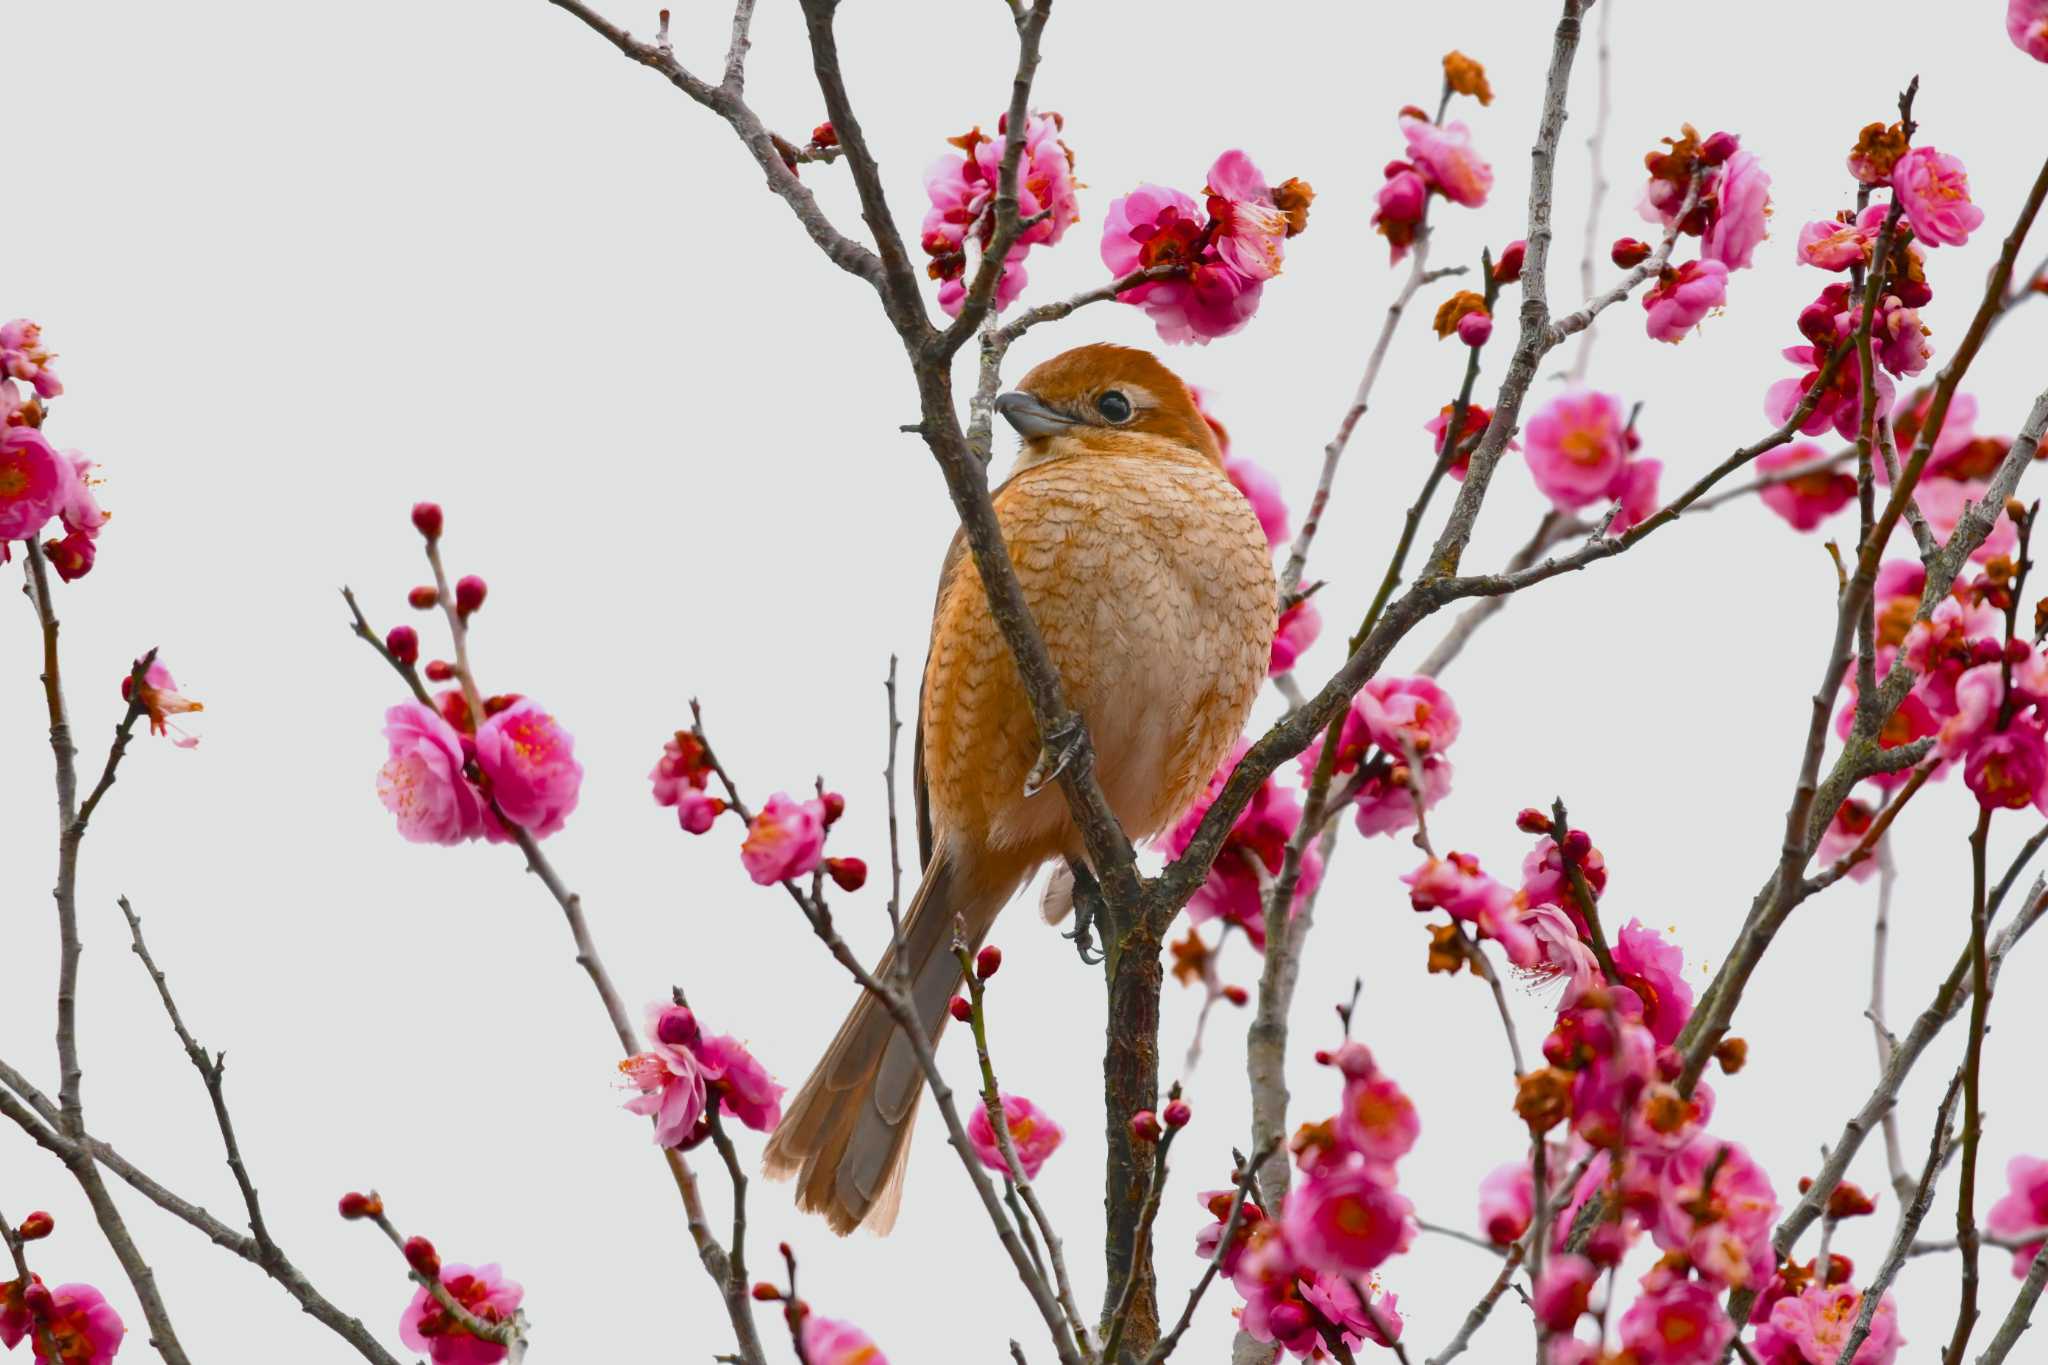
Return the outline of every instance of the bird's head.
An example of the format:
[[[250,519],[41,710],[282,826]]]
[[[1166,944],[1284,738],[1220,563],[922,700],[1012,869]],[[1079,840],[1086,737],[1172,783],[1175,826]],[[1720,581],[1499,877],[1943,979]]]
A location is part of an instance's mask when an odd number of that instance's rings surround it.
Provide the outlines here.
[[[999,396],[994,407],[1024,437],[1022,459],[1031,464],[1065,456],[1156,450],[1161,439],[1221,464],[1221,452],[1211,428],[1200,413],[1186,385],[1149,352],[1101,342],[1069,350],[1038,365],[1024,376],[1015,390]]]

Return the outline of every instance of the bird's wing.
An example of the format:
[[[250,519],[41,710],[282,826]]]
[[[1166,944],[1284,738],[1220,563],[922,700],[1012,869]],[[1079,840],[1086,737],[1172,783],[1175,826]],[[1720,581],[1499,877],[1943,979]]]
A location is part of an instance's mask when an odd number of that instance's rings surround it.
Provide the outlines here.
[[[920,865],[921,870],[929,865],[932,857],[934,836],[929,805],[924,739],[924,693],[929,680],[932,653],[928,639],[927,663],[921,677],[917,720],[914,732],[913,780]],[[964,530],[956,530],[945,555],[935,597],[933,626],[935,631],[939,603],[943,601],[949,585],[966,553]]]

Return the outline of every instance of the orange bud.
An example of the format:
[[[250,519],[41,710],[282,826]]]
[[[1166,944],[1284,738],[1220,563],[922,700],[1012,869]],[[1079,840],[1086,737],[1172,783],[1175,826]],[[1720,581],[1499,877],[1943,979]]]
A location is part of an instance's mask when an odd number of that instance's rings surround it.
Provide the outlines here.
[[[1482,64],[1459,51],[1453,50],[1444,56],[1443,61],[1446,83],[1453,92],[1477,98],[1482,106],[1491,105],[1493,93]]]
[[[1427,960],[1427,971],[1432,974],[1440,973],[1455,974],[1467,963],[1464,943],[1456,926],[1448,924],[1430,927],[1431,940]]]
[[[1287,219],[1286,236],[1291,237],[1298,235],[1307,228],[1309,209],[1315,196],[1312,186],[1307,182],[1298,178],[1291,178],[1271,188],[1275,206]]]
[[[1737,1037],[1730,1037],[1722,1040],[1716,1047],[1713,1055],[1725,1074],[1732,1075],[1737,1074],[1746,1063],[1748,1052],[1748,1045],[1745,1039]]]
[[[1532,1133],[1542,1134],[1564,1120],[1568,1116],[1571,1079],[1570,1074],[1553,1067],[1548,1067],[1522,1076],[1518,1081],[1515,1108],[1517,1113],[1529,1127]]]
[[[1472,291],[1458,291],[1445,300],[1436,313],[1433,326],[1439,339],[1447,337],[1457,330],[1460,320],[1469,314],[1489,315],[1484,298],[1479,294]]]

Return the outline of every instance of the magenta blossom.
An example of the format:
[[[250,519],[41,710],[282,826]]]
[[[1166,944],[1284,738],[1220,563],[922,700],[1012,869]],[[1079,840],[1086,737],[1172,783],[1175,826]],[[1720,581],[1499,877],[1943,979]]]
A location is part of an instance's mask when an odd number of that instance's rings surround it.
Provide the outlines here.
[[[1811,531],[1856,496],[1856,477],[1840,467],[1820,468],[1765,488],[1759,494],[1764,504],[1798,531]],[[1765,452],[1755,463],[1762,473],[1775,473],[1804,468],[1825,460],[1829,452],[1812,442],[1797,442]]]
[[[1319,637],[1323,622],[1311,598],[1303,598],[1290,605],[1280,613],[1272,646],[1268,676],[1277,676],[1291,670],[1299,658]]]
[[[1661,1046],[1671,1046],[1691,1016],[1693,989],[1683,978],[1684,959],[1682,951],[1634,918],[1622,927],[1613,944],[1612,957],[1621,978],[1620,984],[1639,1006],[1639,1019]]]
[[[32,538],[65,504],[70,467],[36,428],[24,425],[0,426],[0,542]]]
[[[1659,1194],[1660,1219],[1652,1230],[1658,1245],[1668,1251],[1684,1251],[1702,1275],[1731,1287],[1762,1288],[1776,1262],[1769,1240],[1778,1206],[1769,1178],[1740,1145],[1702,1134],[1665,1163]],[[1714,1176],[1711,1192],[1702,1190],[1709,1171]]]
[[[1414,167],[1405,162],[1396,162],[1389,165],[1385,179],[1375,198],[1376,207],[1371,219],[1374,229],[1389,239],[1391,264],[1398,264],[1405,256],[1413,243],[1426,212],[1429,190],[1428,185]]]
[[[1621,1318],[1618,1331],[1622,1345],[1632,1353],[1640,1365],[1716,1365],[1735,1329],[1720,1305],[1716,1291],[1704,1283],[1688,1280],[1677,1280],[1659,1286],[1658,1292],[1644,1292]]]
[[[39,1277],[32,1274],[24,1280],[0,1281],[0,1345],[12,1350],[25,1338],[29,1340],[34,1361],[54,1361],[56,1365],[97,1365],[115,1358],[125,1335],[125,1323],[97,1288],[86,1284],[63,1284],[46,1292]],[[30,1286],[46,1296],[38,1307],[31,1308],[25,1301]]]
[[[1219,156],[1210,169],[1206,188],[1216,250],[1223,263],[1247,280],[1264,281],[1281,273],[1288,222],[1258,168],[1243,151],[1232,149]]]
[[[932,259],[927,270],[940,283],[939,302],[948,315],[958,315],[968,287],[966,240],[971,235],[984,250],[991,244],[994,230],[993,206],[1005,144],[1006,115],[994,140],[976,130],[951,140],[961,154],[941,158],[926,171],[925,182],[931,205],[923,222],[922,246]],[[1034,114],[1028,119],[1018,173],[1018,212],[1025,220],[1046,212],[1047,217],[1024,232],[1009,251],[994,299],[998,311],[1022,293],[1028,279],[1022,263],[1032,246],[1056,244],[1079,215],[1072,154],[1060,138],[1063,122],[1058,114]]]
[[[755,884],[766,886],[808,874],[819,866],[824,844],[826,819],[823,803],[815,799],[799,803],[779,791],[756,813],[741,849],[741,861]]]
[[[1377,1071],[1347,1079],[1333,1129],[1339,1142],[1375,1162],[1394,1162],[1412,1149],[1419,1135],[1420,1126],[1415,1104],[1391,1077]]]
[[[1375,678],[1368,682],[1355,698],[1353,714],[1347,720],[1342,742],[1346,751],[1352,744],[1351,719],[1359,720],[1369,741],[1391,754],[1400,756],[1411,750],[1418,754],[1441,753],[1455,741],[1461,728],[1461,719],[1451,696],[1428,676]]]
[[[1263,948],[1265,937],[1262,885],[1247,860],[1256,858],[1269,874],[1278,874],[1283,864],[1286,846],[1303,817],[1299,794],[1269,776],[1233,825],[1206,878],[1188,903],[1189,917],[1195,924],[1220,919],[1243,929],[1253,946]],[[1241,739],[1212,775],[1206,790],[1173,827],[1159,837],[1158,844],[1170,858],[1181,855],[1249,744]],[[1298,909],[1319,883],[1323,864],[1312,843],[1303,854],[1293,907]]]
[[[1720,167],[1715,193],[1717,207],[1713,221],[1701,237],[1701,251],[1705,262],[1721,264],[1731,271],[1750,266],[1756,246],[1767,237],[1771,203],[1769,192],[1772,181],[1754,153],[1740,149]]]
[[[2006,21],[2008,33],[2013,43],[2021,50],[2038,61],[2048,62],[2048,0],[2009,0]]]
[[[1241,329],[1255,312],[1263,285],[1214,259],[1204,244],[1205,214],[1192,198],[1176,190],[1143,184],[1131,193],[1113,202],[1106,215],[1100,253],[1107,268],[1117,277],[1157,266],[1184,266],[1186,276],[1144,283],[1119,295],[1120,301],[1142,307],[1166,342],[1203,344]]]
[[[1412,1204],[1395,1188],[1390,1167],[1369,1162],[1309,1177],[1290,1193],[1282,1210],[1287,1244],[1304,1265],[1336,1275],[1357,1276],[1371,1272],[1392,1256],[1405,1251],[1414,1233]]]
[[[1574,510],[1610,495],[1629,450],[1626,416],[1620,399],[1613,394],[1580,389],[1563,392],[1532,417],[1525,434],[1525,455],[1537,486],[1561,510]]]
[[[16,319],[0,325],[0,375],[32,385],[39,396],[46,399],[62,395],[63,386],[48,365],[54,356],[43,347],[39,325],[27,319]]]
[[[623,1105],[630,1112],[654,1119],[654,1140],[658,1146],[687,1149],[700,1143],[709,1133],[706,1114],[709,1086],[705,1068],[695,1049],[703,1039],[693,1013],[685,1007],[656,1002],[647,1011],[648,1050],[621,1061],[617,1066],[627,1082],[638,1092]]]
[[[1900,158],[1893,169],[1891,183],[1918,240],[1928,246],[1963,245],[1984,219],[1983,211],[1971,202],[1967,172],[1959,159],[1926,146],[1913,147]]]
[[[1289,535],[1289,518],[1278,480],[1262,466],[1247,458],[1226,459],[1224,466],[1225,473],[1250,504],[1258,518],[1270,545],[1276,548],[1287,540]]]
[[[812,1365],[888,1365],[887,1358],[861,1329],[848,1322],[825,1318],[814,1313],[805,1315],[800,1331],[804,1357]]]
[[[1837,1365],[1862,1307],[1862,1295],[1850,1284],[1813,1284],[1797,1295],[1783,1297],[1770,1307],[1768,1320],[1758,1327],[1755,1344],[1758,1358],[1765,1365]],[[1868,1334],[1854,1356],[1852,1365],[1893,1365],[1903,1341],[1898,1328],[1896,1310],[1892,1295],[1886,1294],[1873,1313]]]
[[[1035,1179],[1044,1163],[1064,1140],[1064,1128],[1027,1098],[1005,1093],[1000,1096],[1004,1120],[1020,1165],[1027,1179]],[[1009,1169],[985,1104],[977,1104],[967,1122],[966,1129],[970,1145],[985,1167],[1007,1176]]]
[[[1479,1218],[1488,1240],[1501,1247],[1510,1246],[1526,1232],[1533,1218],[1533,1183],[1528,1159],[1524,1159],[1497,1167],[1484,1178],[1479,1187]]]
[[[722,1108],[756,1131],[772,1132],[781,1119],[780,1099],[785,1087],[775,1082],[761,1063],[740,1042],[728,1035],[704,1035],[693,1049],[709,1090],[718,1095]]]
[[[385,807],[396,816],[400,834],[411,842],[453,845],[481,836],[488,815],[481,795],[465,774],[464,739],[437,712],[410,700],[387,709],[385,732],[390,754],[377,776],[377,792]]]
[[[577,804],[584,769],[574,756],[574,740],[556,720],[529,699],[522,699],[487,719],[476,733],[475,746],[478,764],[488,781],[492,798],[505,817],[538,839],[559,831]]]
[[[1845,271],[1855,266],[1869,264],[1888,209],[1882,204],[1868,206],[1854,221],[1820,220],[1807,223],[1801,230],[1796,243],[1795,253],[1799,262],[1833,272]]]
[[[476,1336],[448,1313],[422,1285],[401,1318],[400,1339],[410,1351],[425,1352],[434,1365],[494,1365],[508,1356],[508,1347]],[[439,1269],[440,1283],[450,1296],[480,1322],[493,1325],[512,1321],[523,1298],[523,1287],[505,1278],[496,1263],[475,1267],[448,1263]]]
[[[2023,1278],[2048,1239],[2048,1159],[2021,1155],[2013,1157],[2007,1166],[2008,1192],[1992,1205],[1987,1215],[1985,1225],[1990,1234],[2022,1244],[2014,1253],[2013,1274]]]
[[[1653,287],[1644,294],[1642,302],[1647,312],[1646,329],[1652,339],[1674,343],[1681,341],[1710,313],[1725,303],[1728,267],[1716,259],[1702,259],[1674,269],[1666,268]]]
[[[1453,121],[1440,127],[1423,118],[1408,116],[1400,120],[1401,131],[1407,143],[1410,162],[1434,190],[1455,203],[1474,208],[1484,205],[1493,183],[1493,171],[1472,147],[1470,131],[1464,123]]]

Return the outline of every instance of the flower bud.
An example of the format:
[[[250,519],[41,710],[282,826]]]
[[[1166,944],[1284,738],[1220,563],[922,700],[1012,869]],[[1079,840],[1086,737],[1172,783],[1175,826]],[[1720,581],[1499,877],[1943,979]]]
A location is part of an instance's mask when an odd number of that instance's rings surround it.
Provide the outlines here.
[[[428,662],[424,671],[426,679],[433,682],[444,682],[452,680],[456,675],[453,664],[445,660],[435,659]]]
[[[1434,317],[1433,328],[1439,339],[1446,338],[1459,328],[1464,318],[1475,313],[1484,315],[1488,312],[1483,296],[1467,289],[1452,294],[1440,305]]]
[[[824,824],[828,827],[834,824],[843,816],[846,805],[844,797],[838,793],[829,791],[822,794],[820,798],[824,814]]]
[[[1569,1112],[1571,1079],[1568,1073],[1551,1067],[1522,1076],[1518,1081],[1515,1109],[1533,1133],[1540,1134],[1562,1122]]]
[[[1748,1052],[1748,1045],[1745,1039],[1737,1037],[1730,1037],[1722,1040],[1715,1048],[1713,1055],[1725,1074],[1732,1075],[1738,1073],[1746,1063]]]
[[[385,637],[385,648],[398,662],[410,666],[417,662],[419,655],[419,636],[411,626],[401,625],[392,628]]]
[[[857,891],[864,885],[868,872],[865,862],[857,857],[834,857],[825,859],[825,868],[832,880],[841,890],[849,893]]]
[[[442,534],[444,518],[443,509],[436,503],[423,501],[414,504],[411,513],[412,524],[428,542],[437,541]]]
[[[1249,997],[1245,989],[1241,985],[1231,984],[1223,987],[1222,992],[1222,997],[1234,1006],[1243,1007],[1248,1003]]]
[[[420,585],[409,590],[407,601],[410,606],[417,610],[431,610],[436,608],[440,601],[438,589],[430,585]]]
[[[467,618],[483,605],[487,592],[487,585],[481,577],[471,574],[459,579],[454,590],[458,615]]]
[[[816,126],[811,135],[811,144],[818,147],[831,147],[839,145],[836,130],[831,122],[827,121]]]
[[[1827,1217],[1834,1220],[1871,1215],[1877,1210],[1873,1197],[1851,1182],[1843,1181],[1837,1185],[1827,1200]]]
[[[46,1321],[55,1310],[54,1297],[49,1288],[38,1279],[32,1279],[20,1292],[22,1306],[36,1319]]]
[[[1587,1240],[1584,1253],[1594,1264],[1605,1267],[1614,1266],[1622,1260],[1628,1248],[1628,1234],[1620,1222],[1603,1220],[1594,1227]]]
[[[659,1041],[670,1046],[693,1047],[701,1040],[701,1028],[692,1010],[685,1006],[672,1004],[663,1007],[657,1019],[655,1031]]]
[[[1706,139],[1701,145],[1699,153],[1700,160],[1710,166],[1718,166],[1727,161],[1740,147],[1739,136],[1725,131],[1717,131]]]
[[[1824,1284],[1829,1287],[1852,1282],[1854,1274],[1853,1262],[1847,1256],[1831,1253],[1824,1271]]]
[[[523,699],[522,694],[509,693],[494,695],[483,700],[483,709],[486,717],[494,716],[508,709]]]
[[[417,1235],[407,1239],[403,1245],[403,1253],[407,1263],[422,1276],[433,1277],[438,1275],[441,1264],[437,1251],[428,1239]]]
[[[1612,245],[1610,255],[1614,263],[1623,268],[1631,268],[1641,263],[1649,257],[1651,250],[1648,244],[1638,239],[1624,237],[1616,240]]]
[[[1267,1314],[1269,1329],[1279,1341],[1301,1336],[1311,1328],[1312,1321],[1306,1308],[1290,1300],[1274,1305]]]
[[[1191,1108],[1184,1100],[1174,1099],[1169,1102],[1162,1115],[1165,1125],[1170,1129],[1178,1129],[1186,1126],[1191,1119]]]
[[[1493,94],[1483,65],[1460,51],[1455,50],[1444,55],[1443,64],[1446,85],[1454,92],[1477,98],[1482,106],[1491,105]]]
[[[2016,497],[2009,497],[2006,501],[2004,506],[2005,514],[2016,523],[2024,522],[2029,514],[2026,504]]]
[[[1490,315],[1483,312],[1467,313],[1458,321],[1456,329],[1460,340],[1469,346],[1475,348],[1483,346],[1491,336],[1493,325]]]
[[[1563,845],[1564,856],[1575,863],[1581,862],[1592,852],[1592,843],[1589,835],[1584,830],[1572,829],[1567,832]]]
[[[1306,230],[1310,208],[1316,194],[1309,183],[1298,178],[1290,178],[1277,186],[1270,187],[1275,206],[1287,219],[1286,236],[1296,237]]]
[[[987,945],[982,948],[976,956],[975,969],[977,977],[983,980],[991,978],[1000,968],[1002,961],[1002,952],[996,945]]]
[[[1152,1110],[1141,1110],[1130,1119],[1130,1129],[1133,1139],[1140,1143],[1156,1143],[1164,1133],[1158,1117]]]
[[[1516,283],[1521,277],[1525,263],[1526,241],[1518,238],[1506,246],[1495,263],[1493,271],[1494,281],[1499,284]]]
[[[338,1211],[341,1217],[348,1220],[379,1217],[384,1210],[381,1198],[375,1193],[348,1192],[339,1200]]]
[[[951,999],[948,1007],[950,1015],[958,1022],[967,1023],[971,1021],[972,1015],[972,1005],[965,996],[956,996]]]
[[[16,1231],[17,1238],[24,1242],[40,1240],[49,1236],[54,1231],[54,1219],[48,1212],[39,1210],[30,1213],[22,1222]]]
[[[751,1296],[754,1300],[762,1302],[779,1302],[783,1297],[782,1292],[773,1284],[763,1281],[752,1285]]]
[[[1523,809],[1516,817],[1516,827],[1523,832],[1531,834],[1548,834],[1553,826],[1550,815],[1538,808],[1532,806]]]

